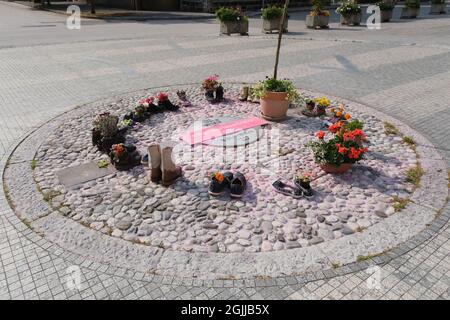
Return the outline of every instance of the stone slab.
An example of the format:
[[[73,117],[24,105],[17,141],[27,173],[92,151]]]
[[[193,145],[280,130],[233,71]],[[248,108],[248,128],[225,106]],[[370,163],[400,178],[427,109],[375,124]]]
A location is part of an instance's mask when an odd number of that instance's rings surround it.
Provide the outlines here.
[[[115,168],[111,165],[105,168],[99,168],[96,162],[90,162],[85,164],[77,166],[69,167],[57,172],[56,174],[60,183],[67,187],[71,187],[103,177],[112,174],[116,172]]]

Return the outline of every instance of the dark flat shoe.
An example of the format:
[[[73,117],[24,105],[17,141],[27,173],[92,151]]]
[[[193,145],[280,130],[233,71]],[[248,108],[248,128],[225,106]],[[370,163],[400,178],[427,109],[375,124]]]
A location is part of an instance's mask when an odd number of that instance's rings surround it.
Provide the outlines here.
[[[272,185],[277,192],[287,196],[290,196],[296,199],[298,199],[302,197],[303,196],[303,192],[299,189],[291,186],[284,183],[280,180],[276,180]]]
[[[234,198],[241,198],[243,195],[245,191],[247,182],[245,177],[242,173],[238,172],[234,174],[230,184],[230,196]]]

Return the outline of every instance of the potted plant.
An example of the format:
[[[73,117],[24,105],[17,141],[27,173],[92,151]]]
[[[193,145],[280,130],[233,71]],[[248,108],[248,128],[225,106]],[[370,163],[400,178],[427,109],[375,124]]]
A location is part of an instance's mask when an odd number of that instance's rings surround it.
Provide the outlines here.
[[[146,120],[149,116],[149,115],[146,110],[146,108],[142,105],[138,105],[135,109],[133,115],[133,121],[138,122],[142,122]]]
[[[280,28],[283,14],[283,8],[277,5],[270,5],[262,9],[262,14],[263,26],[262,28],[264,33],[272,33],[272,31],[281,29]],[[283,26],[283,32],[287,32],[288,23],[288,19],[285,19]]]
[[[216,11],[216,15],[220,22],[220,33],[229,35],[234,33],[238,33],[242,35],[248,35],[248,29],[249,27],[248,22],[248,18],[243,14],[241,10],[237,8],[221,7]]]
[[[164,111],[177,111],[179,110],[179,106],[175,105],[169,100],[169,96],[167,93],[163,92],[159,92],[156,96],[157,100],[158,100],[157,104],[158,108]]]
[[[294,177],[294,185],[301,190],[304,196],[309,197],[313,196],[313,190],[310,184],[312,179],[311,178],[310,174],[301,174]]]
[[[392,19],[393,11],[394,7],[395,9],[395,4],[390,0],[384,0],[376,4],[380,8],[381,22],[388,22]]]
[[[446,0],[431,0],[431,3],[430,14],[445,14],[446,12]]]
[[[331,104],[330,100],[326,97],[319,97],[314,99],[316,107],[315,114],[315,116],[321,116],[326,114],[326,108],[330,106]]]
[[[356,0],[345,0],[336,10],[336,11],[340,16],[340,23],[344,25],[354,25],[352,26],[360,25],[361,21],[361,8],[359,4],[358,4]]]
[[[324,10],[323,5],[323,1],[325,0],[312,0],[313,9],[306,17],[306,26],[309,28],[328,28],[330,12],[326,10]]]
[[[351,116],[349,113],[345,112],[345,109],[343,105],[341,105],[337,108],[331,108],[330,111],[332,113],[332,117],[331,122],[334,123],[338,122],[339,121],[344,121],[344,122],[348,121],[351,117]]]
[[[100,151],[109,152],[113,144],[120,143],[124,141],[124,133],[126,129],[120,130],[118,128],[118,124],[119,118],[108,113],[102,113],[95,117],[93,122],[92,137],[92,141],[93,145],[97,147]]]
[[[202,82],[202,87],[205,91],[205,96],[206,100],[212,103],[219,102],[223,100],[224,98],[224,89],[222,85],[219,81],[219,76],[217,75],[213,75],[208,77]]]
[[[290,103],[299,99],[299,94],[291,81],[286,79],[280,80],[273,78],[266,78],[266,80],[259,82],[253,89],[253,94],[260,99],[261,113],[263,118],[273,121],[283,120],[286,116]]]
[[[131,168],[140,164],[141,157],[135,146],[131,145],[125,145],[122,143],[118,144],[114,144],[111,148],[110,156],[111,162],[117,170],[127,170]]]
[[[420,8],[421,4],[420,5],[420,0],[406,0],[405,3],[405,7],[402,8],[401,17],[403,19],[412,19],[417,18],[420,12]]]
[[[139,105],[143,107],[148,114],[152,114],[164,111],[160,108],[154,103],[155,99],[154,97],[149,97],[147,98],[142,99],[139,101]]]
[[[279,30],[273,77],[271,78],[267,77],[264,81],[261,81],[252,88],[251,96],[260,99],[261,113],[262,117],[268,120],[275,121],[283,120],[286,116],[290,101],[296,101],[300,97],[292,82],[286,79],[280,80],[277,79],[279,60],[283,31]],[[282,20],[281,24],[284,24],[287,14],[287,9],[289,5],[289,0],[286,0],[284,6]]]
[[[363,159],[364,154],[368,151],[368,148],[362,146],[362,141],[365,141],[365,136],[361,129],[348,130],[343,122],[337,122],[329,127],[328,130],[332,136],[329,140],[325,139],[326,134],[323,130],[316,133],[317,141],[313,141],[308,144],[314,155],[315,162],[320,165],[320,166],[324,172],[338,174],[343,173],[349,170],[353,164]]]
[[[305,100],[305,104],[306,110],[310,111],[311,113],[315,108],[315,100],[310,98],[306,98]]]

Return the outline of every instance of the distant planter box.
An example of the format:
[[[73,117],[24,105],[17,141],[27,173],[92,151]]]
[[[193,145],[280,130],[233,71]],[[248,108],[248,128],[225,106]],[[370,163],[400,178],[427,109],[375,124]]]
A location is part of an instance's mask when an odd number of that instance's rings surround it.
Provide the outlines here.
[[[229,35],[233,34],[238,33],[242,35],[248,35],[249,25],[248,20],[242,20],[240,21],[221,21],[220,24],[220,33]]]
[[[356,26],[360,25],[361,21],[361,13],[357,13],[359,14],[354,14],[343,16],[345,15],[341,15],[340,18],[340,23],[343,25],[349,25]]]
[[[311,15],[307,15],[306,18],[306,26],[309,28],[328,28],[329,20],[329,16],[321,15],[314,15],[316,16]]]
[[[393,14],[393,10],[388,10],[386,11],[382,11],[380,12],[381,18],[381,22],[389,22],[392,18]]]
[[[446,3],[442,3],[444,4],[431,4],[430,14],[446,14]]]
[[[279,18],[269,20],[263,18],[263,32],[266,33],[271,33],[276,30],[277,31],[279,30],[282,18],[283,17],[279,17]],[[288,26],[288,19],[287,16],[283,26],[283,32],[287,32]]]
[[[412,19],[417,18],[418,14],[419,16],[420,9],[412,8],[403,7],[402,9],[401,16],[402,19]]]

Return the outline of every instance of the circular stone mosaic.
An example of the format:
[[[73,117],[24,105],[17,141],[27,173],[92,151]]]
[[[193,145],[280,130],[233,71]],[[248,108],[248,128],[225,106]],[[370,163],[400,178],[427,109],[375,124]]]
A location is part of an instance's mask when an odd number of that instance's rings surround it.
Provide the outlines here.
[[[387,134],[383,122],[370,114],[363,114],[350,105],[346,107],[353,117],[364,121],[369,150],[366,159],[357,164],[347,173],[340,175],[324,174],[314,162],[311,151],[305,146],[324,125],[321,119],[302,116],[300,107],[292,108],[287,119],[260,129],[264,132],[256,142],[234,148],[223,148],[212,145],[188,145],[178,139],[198,119],[227,117],[240,118],[259,116],[259,104],[238,101],[238,87],[227,87],[224,103],[207,104],[200,89],[190,87],[186,91],[193,106],[181,108],[179,112],[168,112],[154,115],[140,126],[128,132],[127,141],[134,143],[143,154],[149,144],[166,140],[178,141],[174,158],[183,169],[183,177],[169,188],[149,182],[146,168],[142,165],[126,172],[112,172],[102,177],[70,187],[63,185],[58,175],[63,170],[108,158],[91,145],[91,120],[98,114],[104,112],[121,115],[134,108],[137,100],[144,97],[130,95],[113,103],[98,103],[95,108],[84,108],[84,112],[61,123],[40,147],[36,155],[35,181],[46,200],[63,215],[110,236],[167,249],[203,252],[253,252],[282,250],[310,246],[340,238],[364,230],[397,212],[392,199],[408,199],[415,187],[405,181],[407,170],[417,165],[416,153],[400,136]],[[209,174],[218,170],[241,171],[248,179],[248,186],[242,200],[232,200],[227,194],[215,199],[208,194]],[[296,199],[276,193],[271,185],[277,178],[289,182],[299,172],[311,172],[313,179],[311,184],[316,193],[313,198]],[[170,94],[172,101],[177,101],[174,89]],[[147,92],[151,96],[157,92]]]

